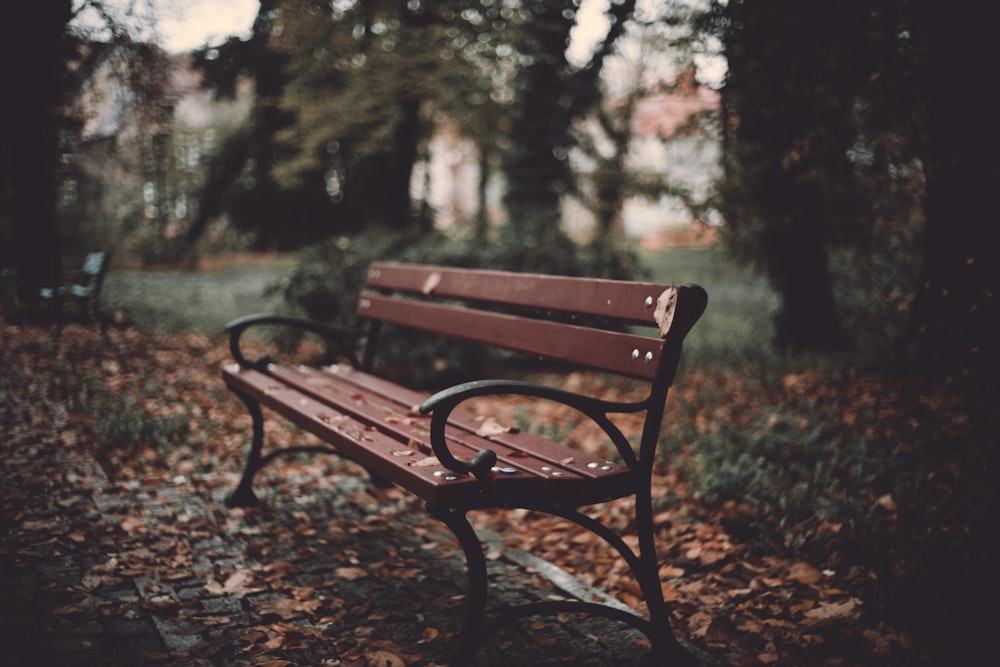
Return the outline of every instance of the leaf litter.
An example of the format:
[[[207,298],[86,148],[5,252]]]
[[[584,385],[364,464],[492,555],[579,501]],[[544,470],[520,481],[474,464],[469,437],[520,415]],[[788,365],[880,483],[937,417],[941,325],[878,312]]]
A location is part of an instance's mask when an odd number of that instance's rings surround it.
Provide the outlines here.
[[[4,325],[0,332],[3,365],[3,479],[2,498],[7,534],[3,551],[21,568],[72,555],[87,563],[76,587],[52,593],[48,603],[60,618],[152,616],[200,628],[200,641],[186,653],[192,664],[336,665],[433,665],[456,634],[446,614],[428,625],[432,609],[460,615],[463,595],[432,588],[436,577],[450,575],[428,570],[423,552],[435,555],[431,562],[462,561],[452,536],[405,493],[366,487],[359,467],[328,457],[279,459],[258,476],[257,488],[271,498],[305,508],[292,515],[268,507],[227,511],[220,501],[239,473],[250,423],[243,406],[219,386],[218,369],[228,361],[225,341],[194,334],[158,335],[113,328],[104,333],[68,324],[59,335],[41,327]],[[653,492],[673,500],[656,514],[661,581],[679,635],[732,665],[783,665],[904,664],[925,656],[914,640],[877,617],[864,602],[868,583],[858,571],[824,571],[809,563],[763,553],[726,531],[727,508],[710,510],[688,491],[675,468],[658,469]],[[480,513],[474,520],[518,547],[548,559],[586,583],[641,610],[645,607],[626,568],[597,537],[568,523],[525,510]],[[109,438],[113,430],[95,420],[95,400],[122,405],[129,396],[137,401],[150,428],[127,438]],[[412,600],[359,599],[350,592],[357,584],[404,577],[412,583]],[[398,645],[385,629],[399,604],[425,620],[412,642]],[[499,398],[482,407],[484,436],[497,435],[517,418],[516,408]],[[602,385],[599,377],[578,373],[566,377],[565,386],[612,396],[624,389]],[[593,509],[612,526],[627,527],[632,511],[627,501],[615,501]],[[269,418],[265,436],[275,445],[300,444],[305,435]],[[605,447],[599,434],[584,432],[570,437],[587,452]],[[814,378],[788,376],[789,387],[799,392],[821,391]],[[402,523],[419,547],[392,546]],[[360,522],[338,518],[344,507],[369,511]],[[94,456],[108,477],[72,462]],[[377,557],[362,550],[371,534],[386,552]],[[188,513],[184,498],[199,497],[201,513]],[[347,635],[326,632],[332,624],[355,629]],[[575,417],[555,411],[548,418],[569,422]],[[681,391],[693,397],[699,387],[687,385]]]

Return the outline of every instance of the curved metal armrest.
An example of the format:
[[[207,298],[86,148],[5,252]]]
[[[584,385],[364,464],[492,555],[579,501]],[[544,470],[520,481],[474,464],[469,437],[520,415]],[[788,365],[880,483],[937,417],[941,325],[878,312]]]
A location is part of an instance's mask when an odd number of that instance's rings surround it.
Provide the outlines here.
[[[285,326],[300,331],[316,334],[323,338],[329,347],[335,348],[337,352],[346,356],[355,368],[360,367],[354,348],[358,335],[354,333],[336,329],[324,324],[310,320],[289,316],[265,313],[247,315],[231,321],[224,328],[229,335],[230,351],[233,357],[242,368],[252,368],[261,370],[273,361],[269,356],[265,355],[255,360],[249,360],[244,356],[240,347],[240,340],[243,334],[252,327],[274,325]]]
[[[453,456],[447,446],[445,438],[445,428],[450,414],[458,404],[473,398],[494,395],[515,395],[545,399],[566,405],[577,410],[590,418],[602,428],[612,441],[628,466],[633,468],[636,462],[635,455],[627,439],[621,431],[607,416],[612,413],[632,413],[647,409],[647,400],[635,403],[612,402],[551,387],[522,381],[498,380],[482,380],[460,384],[441,391],[424,401],[419,408],[422,413],[432,415],[431,426],[431,443],[438,460],[447,467],[458,472],[474,474],[477,478],[488,473],[496,461],[496,454],[490,449],[481,450],[468,462],[460,461]]]

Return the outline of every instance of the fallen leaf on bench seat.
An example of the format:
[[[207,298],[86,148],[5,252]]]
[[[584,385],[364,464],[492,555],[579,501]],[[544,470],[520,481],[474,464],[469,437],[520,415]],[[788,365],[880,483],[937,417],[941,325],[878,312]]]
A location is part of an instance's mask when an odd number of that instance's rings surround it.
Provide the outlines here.
[[[433,456],[429,456],[422,459],[416,460],[409,463],[410,466],[419,467],[424,467],[441,466],[440,462],[437,457]]]
[[[439,272],[434,272],[429,275],[422,286],[421,290],[424,295],[428,295],[440,284],[442,277]]]
[[[486,438],[497,436],[510,432],[512,430],[510,427],[506,427],[499,423],[496,419],[490,417],[485,419],[478,429],[476,431],[476,435]]]
[[[654,320],[658,326],[660,336],[665,336],[671,326],[677,301],[677,289],[674,287],[668,287],[658,296],[653,316]]]

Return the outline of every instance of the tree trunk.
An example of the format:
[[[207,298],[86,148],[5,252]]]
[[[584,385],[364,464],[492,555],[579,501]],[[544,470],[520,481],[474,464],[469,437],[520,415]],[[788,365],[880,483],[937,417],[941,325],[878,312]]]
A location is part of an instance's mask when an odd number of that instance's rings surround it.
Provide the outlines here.
[[[570,94],[564,74],[566,67],[565,49],[572,22],[563,15],[561,3],[541,2],[535,4],[533,13],[523,27],[527,42],[526,51],[532,55],[533,62],[518,73],[519,101],[518,110],[511,129],[512,148],[504,154],[504,170],[507,186],[504,202],[509,218],[508,231],[513,233],[515,239],[533,245],[555,244],[564,241],[561,229],[561,194],[568,189],[570,174],[565,155],[569,142],[566,104]]]
[[[52,0],[48,2],[12,2],[0,17],[0,51],[4,70],[2,116],[5,150],[0,167],[2,211],[11,221],[12,258],[15,264],[19,301],[28,304],[39,302],[40,288],[61,283],[60,241],[57,215],[59,152],[59,106],[61,99],[66,26],[71,17],[72,0]]]
[[[479,152],[479,177],[477,183],[477,196],[478,206],[475,224],[475,240],[480,241],[487,241],[489,234],[489,210],[488,191],[491,168],[490,153],[485,141],[478,146]]]
[[[771,283],[777,293],[781,295],[781,304],[775,319],[775,342],[780,349],[795,351],[838,351],[848,346],[848,340],[841,325],[833,295],[832,280],[828,267],[825,240],[806,222],[801,220],[790,226],[770,230],[771,240],[766,241],[770,255],[768,270]]]
[[[967,378],[995,381],[1000,368],[997,349],[1000,342],[1000,278],[1000,254],[996,240],[996,200],[1000,187],[1000,169],[996,160],[1000,143],[1000,130],[984,83],[989,80],[993,51],[985,22],[970,22],[949,12],[937,12],[931,30],[927,95],[929,99],[927,177],[927,221],[924,240],[924,257],[916,295],[902,346],[918,370],[940,378]]]

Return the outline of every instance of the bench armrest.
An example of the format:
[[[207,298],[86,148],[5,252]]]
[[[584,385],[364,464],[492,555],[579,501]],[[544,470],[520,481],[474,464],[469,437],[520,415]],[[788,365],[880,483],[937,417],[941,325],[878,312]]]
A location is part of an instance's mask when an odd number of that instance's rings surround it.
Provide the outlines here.
[[[359,367],[355,346],[359,336],[355,333],[337,329],[315,321],[289,316],[265,313],[259,313],[246,316],[230,321],[224,328],[229,335],[230,351],[234,359],[241,367],[262,370],[273,361],[269,356],[265,355],[255,360],[249,360],[242,353],[240,342],[243,334],[249,329],[256,326],[284,326],[298,331],[316,334],[326,341],[328,350],[332,349],[346,357],[355,368]]]
[[[445,427],[451,412],[461,403],[472,398],[495,395],[514,395],[545,399],[566,405],[579,411],[591,419],[602,428],[615,445],[626,464],[632,469],[636,464],[635,454],[628,440],[617,426],[610,419],[608,415],[639,412],[647,409],[649,400],[633,403],[611,402],[543,385],[521,381],[499,380],[482,380],[460,384],[438,392],[420,404],[420,412],[431,415],[431,443],[436,457],[448,468],[464,473],[471,473],[479,477],[486,474],[496,462],[496,454],[491,450],[482,450],[469,462],[460,461],[453,456],[448,449],[445,438]]]

